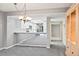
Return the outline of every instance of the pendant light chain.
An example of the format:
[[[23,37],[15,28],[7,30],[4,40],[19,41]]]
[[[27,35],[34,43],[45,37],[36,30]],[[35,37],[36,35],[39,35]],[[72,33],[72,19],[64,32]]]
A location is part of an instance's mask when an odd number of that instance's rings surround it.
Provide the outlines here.
[[[26,14],[26,2],[24,5],[24,8],[25,6],[24,13],[25,11],[23,19],[24,23],[27,21],[26,18],[27,17]]]
[[[19,19],[25,23],[27,21],[31,20],[31,18],[27,16],[27,11],[26,4],[26,0],[25,0],[25,4],[24,2],[22,10],[19,10],[17,7],[18,4],[16,3],[14,3],[14,5],[17,11],[20,12],[23,10],[24,11],[23,14],[25,15],[21,16],[20,17]],[[28,4],[27,5],[29,4],[29,0],[28,0]],[[29,12],[28,11],[28,13],[29,13]]]

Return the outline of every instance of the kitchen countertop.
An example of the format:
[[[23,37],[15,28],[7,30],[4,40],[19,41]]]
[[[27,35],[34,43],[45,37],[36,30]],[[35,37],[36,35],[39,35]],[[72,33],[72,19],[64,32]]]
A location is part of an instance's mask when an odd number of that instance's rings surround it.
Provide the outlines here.
[[[46,34],[48,33],[40,32],[27,32],[21,31],[19,32],[14,32],[14,34]]]

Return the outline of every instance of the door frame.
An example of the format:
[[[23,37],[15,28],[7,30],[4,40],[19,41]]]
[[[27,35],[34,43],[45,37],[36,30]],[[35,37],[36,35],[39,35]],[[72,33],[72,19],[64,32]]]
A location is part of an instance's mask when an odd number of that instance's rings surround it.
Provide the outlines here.
[[[61,21],[51,21],[50,24],[50,41],[54,39],[51,39],[54,37],[51,37],[52,32],[51,31],[51,24],[59,24],[60,26],[60,38],[59,39],[63,41],[63,22]],[[56,40],[58,39],[56,38],[55,38]],[[50,43],[51,45],[51,42]]]

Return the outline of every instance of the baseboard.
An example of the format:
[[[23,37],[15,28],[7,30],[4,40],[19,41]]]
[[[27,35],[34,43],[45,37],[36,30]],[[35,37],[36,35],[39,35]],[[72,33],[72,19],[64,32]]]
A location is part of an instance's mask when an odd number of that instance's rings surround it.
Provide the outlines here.
[[[48,47],[45,45],[36,45],[24,44],[16,44],[19,46],[29,46],[40,47]]]
[[[17,45],[18,44],[13,44],[15,45],[12,45],[8,47],[0,48],[0,50],[7,49],[11,48]]]
[[[3,50],[5,48],[0,48],[0,50]]]
[[[7,49],[11,48],[17,45],[22,46],[31,46],[42,47],[51,48],[45,45],[34,45],[24,44],[22,45],[21,43],[17,43],[17,44],[12,45],[8,47],[0,48],[0,50]]]
[[[11,48],[17,45],[18,44],[13,44],[15,45],[12,45],[8,47],[6,47],[0,48],[0,50],[7,49]]]
[[[17,45],[15,44],[8,47],[5,47],[5,49],[8,49],[13,47]]]
[[[22,44],[24,45],[20,44],[15,44],[13,45],[12,45],[8,47],[0,48],[0,50],[7,49],[11,48],[17,45],[20,46],[29,46],[38,47],[42,47],[51,48],[45,45],[34,45]]]
[[[4,48],[0,48],[0,50],[2,50],[6,48],[7,47],[2,47]]]
[[[50,46],[45,47],[48,48],[50,48]]]

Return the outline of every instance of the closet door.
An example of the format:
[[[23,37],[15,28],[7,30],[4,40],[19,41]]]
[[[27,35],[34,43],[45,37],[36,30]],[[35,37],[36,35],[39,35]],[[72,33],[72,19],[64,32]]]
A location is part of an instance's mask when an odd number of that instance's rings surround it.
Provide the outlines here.
[[[78,36],[79,36],[78,31],[79,30],[79,26],[78,27],[79,23],[78,22],[79,21],[79,4],[76,4],[72,6],[67,12],[67,34],[66,34],[67,37],[66,38],[67,38],[67,41],[66,42],[67,44],[66,44],[66,55],[70,55],[70,56],[77,56],[79,54],[78,50],[79,50],[79,48],[78,48]],[[70,28],[68,24],[70,23]],[[67,51],[69,51],[69,53],[67,53]],[[70,21],[68,19],[70,19]],[[69,30],[70,29],[70,30]],[[69,51],[70,50],[70,51]]]
[[[71,21],[72,19],[71,24],[71,45],[72,43],[71,48],[71,55],[73,56],[77,55],[77,44],[76,39],[77,41],[76,36],[76,18],[77,14],[76,16],[76,10],[74,10],[71,14]]]
[[[66,55],[70,55],[70,50],[71,52],[70,48],[71,50],[71,40],[70,42],[71,38],[71,20],[70,16],[72,15],[68,15],[67,17],[66,26]]]
[[[76,11],[75,11],[71,13],[71,21],[72,19],[71,24],[71,41],[73,45],[76,44]]]

